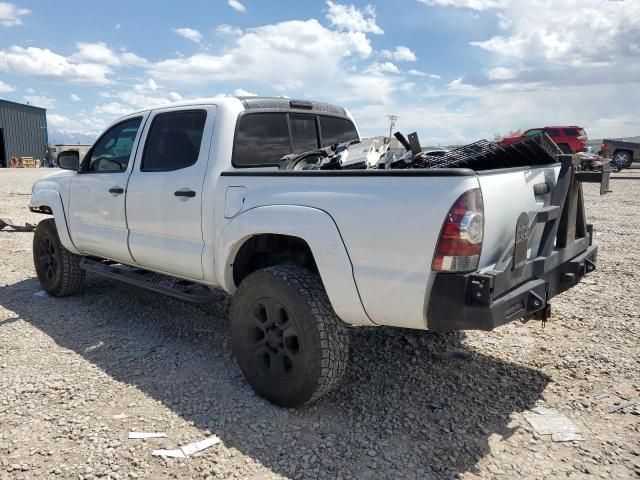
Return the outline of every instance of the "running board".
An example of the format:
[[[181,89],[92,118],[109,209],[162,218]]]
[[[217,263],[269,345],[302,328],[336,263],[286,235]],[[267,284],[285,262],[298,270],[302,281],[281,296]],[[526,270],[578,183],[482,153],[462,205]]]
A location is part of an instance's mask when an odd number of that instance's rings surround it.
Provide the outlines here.
[[[220,292],[216,292],[203,285],[179,279],[138,268],[132,267],[106,260],[102,261],[86,258],[81,259],[80,268],[85,270],[106,277],[179,299],[199,304],[217,302],[223,300],[225,295]]]

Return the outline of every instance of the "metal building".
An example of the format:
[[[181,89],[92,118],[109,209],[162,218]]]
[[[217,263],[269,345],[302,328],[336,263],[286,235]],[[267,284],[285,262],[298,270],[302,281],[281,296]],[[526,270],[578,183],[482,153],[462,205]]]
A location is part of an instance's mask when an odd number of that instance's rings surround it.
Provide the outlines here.
[[[0,99],[0,167],[8,167],[11,157],[31,157],[35,159],[43,159],[46,151],[47,141],[47,132],[46,109],[17,103]]]

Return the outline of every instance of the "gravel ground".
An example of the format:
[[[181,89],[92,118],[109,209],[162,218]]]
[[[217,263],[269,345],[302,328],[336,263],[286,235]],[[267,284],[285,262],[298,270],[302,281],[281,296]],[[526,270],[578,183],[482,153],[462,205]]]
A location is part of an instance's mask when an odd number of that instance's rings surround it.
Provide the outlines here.
[[[33,296],[40,289],[33,270],[31,254],[32,234],[0,233],[0,479],[91,478],[333,478],[438,478],[515,478],[526,479],[595,478],[640,478],[640,410],[637,405],[612,413],[608,411],[626,400],[640,398],[639,299],[640,257],[636,237],[640,227],[640,171],[624,171],[612,183],[614,193],[600,198],[594,185],[586,185],[587,217],[595,224],[600,248],[598,270],[573,289],[553,301],[554,317],[543,330],[539,322],[508,325],[493,332],[441,335],[384,328],[352,330],[352,365],[343,388],[314,405],[298,410],[279,409],[255,396],[244,381],[230,351],[226,302],[207,306],[196,306],[92,276],[83,294],[65,300]],[[40,220],[26,209],[31,184],[46,171],[0,170],[0,216],[23,222]],[[585,441],[558,443],[536,433],[523,418],[523,411],[541,404],[560,411],[581,428]],[[150,456],[153,448],[172,448],[210,435],[217,434],[223,442],[186,460],[165,460]],[[127,440],[127,432],[135,430],[167,432],[166,440]],[[467,351],[469,358],[433,359],[432,352]]]

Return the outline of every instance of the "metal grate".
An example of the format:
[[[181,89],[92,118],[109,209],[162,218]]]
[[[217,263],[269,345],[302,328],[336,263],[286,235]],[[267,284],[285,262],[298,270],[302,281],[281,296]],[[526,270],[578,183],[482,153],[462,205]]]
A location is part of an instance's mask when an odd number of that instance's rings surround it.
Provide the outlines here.
[[[484,170],[548,164],[558,162],[558,155],[563,154],[547,134],[542,134],[526,138],[518,142],[502,147],[495,143],[483,140],[452,150],[441,157],[428,158],[428,168],[469,168],[475,170]]]

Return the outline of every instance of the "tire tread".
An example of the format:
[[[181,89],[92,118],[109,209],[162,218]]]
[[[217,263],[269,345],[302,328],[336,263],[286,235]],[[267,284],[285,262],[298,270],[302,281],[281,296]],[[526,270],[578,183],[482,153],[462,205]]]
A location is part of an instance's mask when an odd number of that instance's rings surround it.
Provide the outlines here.
[[[41,228],[50,229],[52,234],[56,240],[59,248],[62,260],[62,279],[60,285],[55,288],[50,294],[56,297],[64,297],[73,295],[81,291],[84,285],[86,274],[85,270],[80,268],[81,256],[73,254],[64,247],[60,241],[55,222],[53,218],[44,220],[38,225],[38,229]],[[38,236],[37,229],[34,238],[34,249]]]
[[[302,405],[311,403],[326,395],[339,385],[346,371],[349,358],[349,332],[345,323],[337,317],[332,307],[323,285],[319,277],[310,271],[301,267],[288,265],[279,265],[266,268],[260,271],[280,279],[295,288],[311,312],[311,318],[320,338],[320,370],[315,389],[310,397]],[[242,283],[236,295],[242,296],[244,289],[251,289],[251,281]],[[231,318],[235,318],[234,312],[235,308],[232,305]]]

